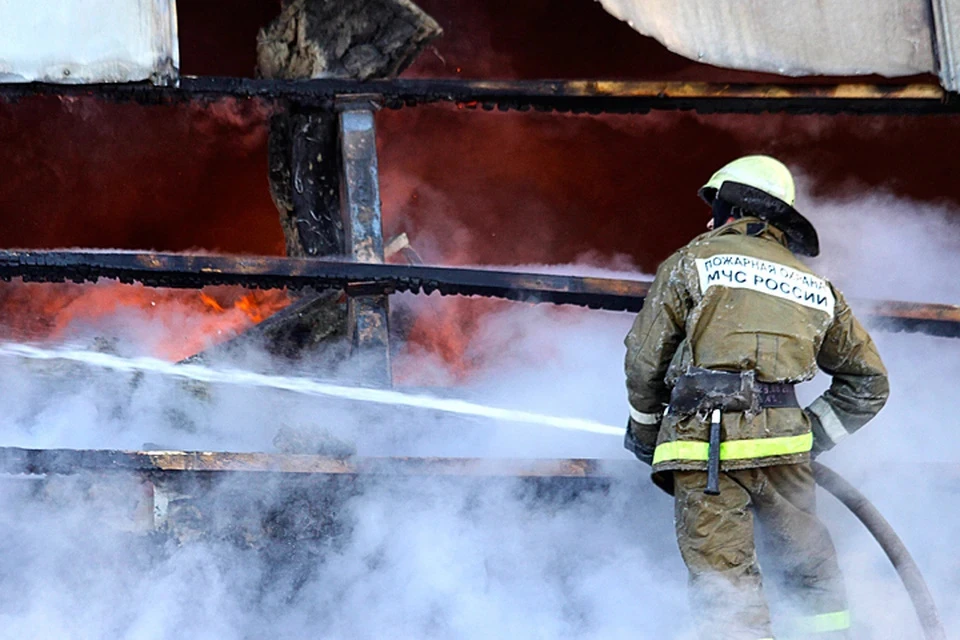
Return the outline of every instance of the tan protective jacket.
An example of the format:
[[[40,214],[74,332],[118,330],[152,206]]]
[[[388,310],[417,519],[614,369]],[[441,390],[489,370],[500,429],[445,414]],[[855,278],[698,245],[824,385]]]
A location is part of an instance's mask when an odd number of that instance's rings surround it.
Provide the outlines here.
[[[754,370],[758,381],[795,383],[811,379],[821,369],[833,377],[831,387],[805,411],[797,408],[766,408],[757,415],[730,412],[722,416],[721,469],[729,470],[808,461],[812,445],[825,451],[870,420],[883,406],[890,392],[886,372],[872,339],[853,315],[844,298],[830,283],[814,274],[787,249],[784,233],[762,221],[748,216],[702,235],[667,259],[660,267],[645,303],[625,341],[627,348],[625,366],[634,438],[648,446],[656,445],[653,467],[655,481],[664,470],[705,470],[708,453],[709,416],[680,418],[664,412],[674,381],[691,366],[728,371]]]

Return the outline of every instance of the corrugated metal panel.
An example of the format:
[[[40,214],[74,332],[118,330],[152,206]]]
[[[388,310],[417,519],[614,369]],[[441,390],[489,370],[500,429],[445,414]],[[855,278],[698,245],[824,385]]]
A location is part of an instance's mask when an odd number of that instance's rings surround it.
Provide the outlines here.
[[[686,57],[717,66],[777,73],[784,75],[849,75],[874,73],[892,77],[936,71],[934,21],[931,12],[931,0],[821,0],[817,2],[798,2],[793,0],[599,0],[610,13],[627,22],[636,30],[657,39],[670,49]],[[941,59],[947,59],[943,52],[956,53],[946,37],[952,35],[954,44],[960,36],[956,20],[960,17],[960,0],[932,0],[947,26],[942,32]],[[956,88],[954,73],[943,82],[947,88]]]
[[[150,80],[156,84],[169,84],[177,79],[179,62],[175,0],[0,0],[0,82],[102,83]]]

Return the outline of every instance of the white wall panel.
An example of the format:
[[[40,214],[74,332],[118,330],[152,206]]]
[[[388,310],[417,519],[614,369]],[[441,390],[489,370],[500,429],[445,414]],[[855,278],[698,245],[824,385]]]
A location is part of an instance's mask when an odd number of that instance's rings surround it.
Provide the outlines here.
[[[0,82],[104,83],[150,80],[158,84],[167,84],[176,79],[179,65],[175,0],[0,0]]]
[[[791,76],[808,75],[850,75],[874,73],[892,77],[937,71],[933,44],[936,40],[930,0],[599,0],[608,11],[642,33],[656,38],[671,50],[691,59],[723,67],[770,72]],[[937,3],[960,9],[960,0],[932,0]]]

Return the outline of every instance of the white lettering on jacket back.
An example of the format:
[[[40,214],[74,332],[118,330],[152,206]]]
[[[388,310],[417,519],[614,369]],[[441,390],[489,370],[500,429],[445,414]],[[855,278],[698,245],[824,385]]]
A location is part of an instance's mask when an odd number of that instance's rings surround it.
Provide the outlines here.
[[[720,286],[746,289],[770,295],[827,313],[832,317],[834,313],[835,300],[831,289],[825,280],[818,277],[781,264],[739,254],[722,254],[695,260],[702,295],[712,286]]]

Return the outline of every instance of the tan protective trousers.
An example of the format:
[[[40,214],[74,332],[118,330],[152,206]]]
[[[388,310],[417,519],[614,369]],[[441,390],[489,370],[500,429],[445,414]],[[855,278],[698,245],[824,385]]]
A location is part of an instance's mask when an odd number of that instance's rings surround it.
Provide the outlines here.
[[[783,603],[785,625],[783,638],[807,638],[821,640],[848,638],[849,616],[843,580],[830,534],[815,513],[815,483],[809,462],[724,472],[720,476],[720,495],[705,495],[706,473],[702,471],[675,471],[676,528],[680,552],[689,570],[691,606],[698,623],[700,637],[713,640],[757,640],[774,638],[770,613],[764,593],[756,549],[759,544],[767,573],[777,592],[778,614]]]

